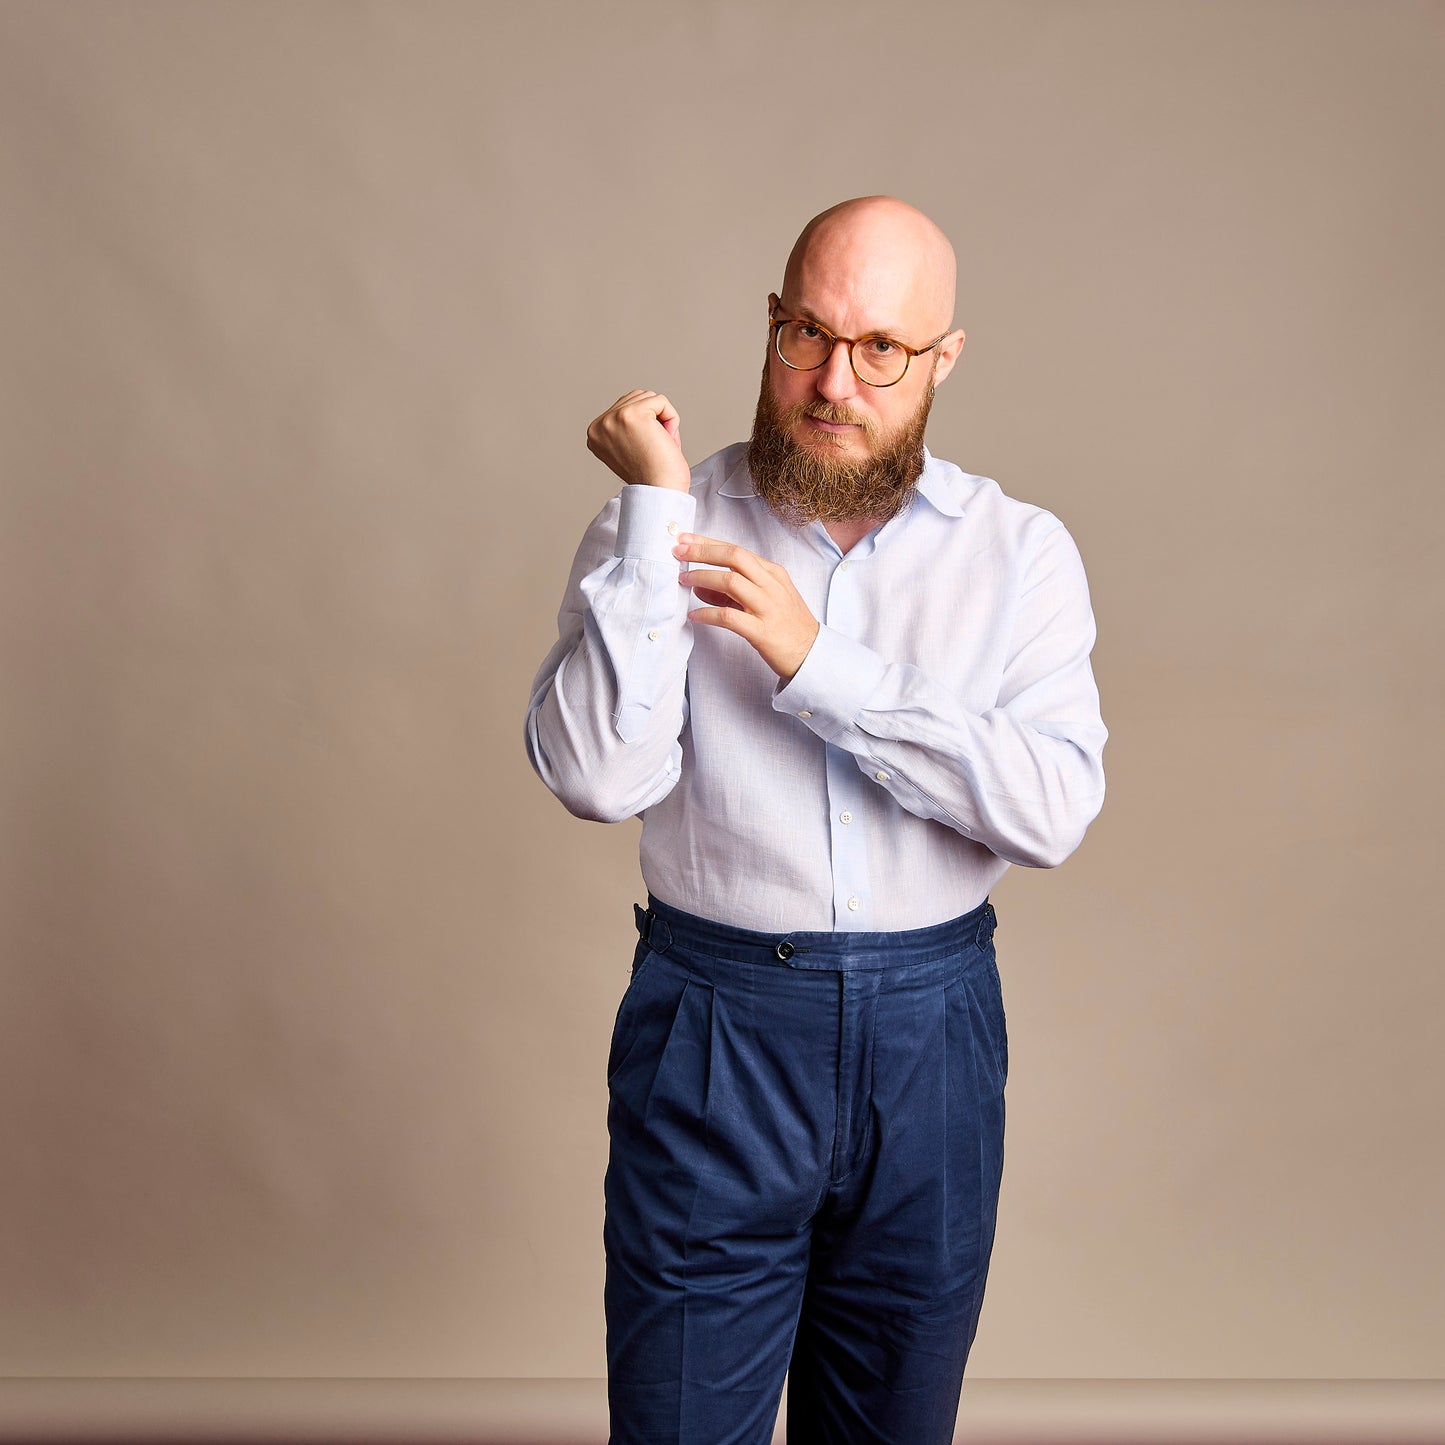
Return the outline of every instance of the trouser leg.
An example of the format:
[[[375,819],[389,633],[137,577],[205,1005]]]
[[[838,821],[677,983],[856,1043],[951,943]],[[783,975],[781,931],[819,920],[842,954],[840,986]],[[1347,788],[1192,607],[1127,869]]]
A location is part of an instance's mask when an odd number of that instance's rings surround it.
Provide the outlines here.
[[[993,1239],[1002,1164],[1007,1047],[1001,996],[991,943],[966,952],[955,975],[924,990],[883,987],[874,1018],[868,1108],[853,1172],[838,1181],[815,1221],[809,1276],[788,1382],[788,1445],[942,1444],[951,1441],[964,1368],[976,1330]]]
[[[774,1423],[806,1277],[810,1222],[818,1201],[822,1154],[831,1122],[827,1073],[837,1031],[828,979],[785,976],[791,992],[786,1008],[758,995],[747,966],[712,971],[639,949],[640,964],[619,1011],[609,1068],[611,1154],[606,1178],[607,1346],[613,1445],[767,1445]]]

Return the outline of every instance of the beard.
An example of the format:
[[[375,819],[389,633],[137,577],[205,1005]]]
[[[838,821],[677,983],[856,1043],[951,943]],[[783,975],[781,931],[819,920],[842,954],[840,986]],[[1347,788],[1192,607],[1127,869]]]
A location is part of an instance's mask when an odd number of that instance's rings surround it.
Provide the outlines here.
[[[876,422],[839,404],[821,400],[799,403],[779,412],[765,364],[754,426],[746,457],[756,491],[783,522],[799,527],[817,519],[825,523],[869,520],[882,524],[900,513],[912,501],[923,467],[923,438],[934,390],[932,379],[916,411],[891,434],[884,433]],[[791,430],[805,417],[860,427],[870,450],[866,456],[848,455],[848,439],[819,432],[811,445],[794,442]]]

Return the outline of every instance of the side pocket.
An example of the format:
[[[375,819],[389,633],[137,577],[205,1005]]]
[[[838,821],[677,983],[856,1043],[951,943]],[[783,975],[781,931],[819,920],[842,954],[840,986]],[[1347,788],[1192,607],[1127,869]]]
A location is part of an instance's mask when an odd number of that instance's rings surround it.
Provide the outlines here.
[[[1008,1065],[1007,1028],[1002,996],[1002,987],[992,941],[978,949],[976,956],[971,949],[965,956],[959,972],[945,987],[945,995],[952,994],[961,989],[966,997],[968,1011],[973,1017],[974,1038],[987,1046],[998,1075],[1000,1086],[1006,1080]]]
[[[630,972],[630,981],[636,979],[652,959],[656,956],[654,952],[643,939],[639,937],[635,950]]]
[[[1001,976],[997,965],[996,950],[991,940],[985,950],[991,999],[994,1008],[999,1061],[1002,1074],[1006,1079],[1008,1070],[1008,1039],[1006,1013],[1004,1005]]]
[[[635,1042],[643,1015],[647,980],[653,961],[659,956],[639,938],[629,981],[620,1000],[614,1021],[607,1065],[607,1076],[609,1083]]]

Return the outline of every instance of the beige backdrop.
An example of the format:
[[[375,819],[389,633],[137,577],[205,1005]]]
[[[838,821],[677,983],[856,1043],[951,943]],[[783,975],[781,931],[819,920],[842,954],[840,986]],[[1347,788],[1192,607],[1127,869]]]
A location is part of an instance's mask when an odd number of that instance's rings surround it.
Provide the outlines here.
[[[1008,1156],[997,1251],[971,1373],[981,1376],[1428,1377],[1445,1373],[1439,830],[1442,799],[1441,145],[1445,11],[1427,3],[615,3],[602,4],[0,3],[0,909],[0,1374],[596,1376],[602,1372],[600,1240],[607,1038],[629,961],[637,828],[572,820],[527,769],[521,718],[578,537],[615,482],[583,449],[586,420],[633,384],[669,392],[694,460],[746,432],[765,340],[765,297],[803,220],[842,196],[889,190],[929,210],[957,241],[968,349],[934,410],[933,449],[1061,516],[1082,548],[1096,602],[1110,797],[1079,853],[1054,874],[1012,873],[995,895],[1012,1044]]]

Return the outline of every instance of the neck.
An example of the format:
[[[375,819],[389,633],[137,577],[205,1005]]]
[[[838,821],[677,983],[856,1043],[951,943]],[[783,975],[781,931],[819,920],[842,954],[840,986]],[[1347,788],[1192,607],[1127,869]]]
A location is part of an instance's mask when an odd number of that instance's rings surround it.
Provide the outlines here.
[[[879,524],[877,519],[862,519],[825,523],[825,530],[845,554]]]

